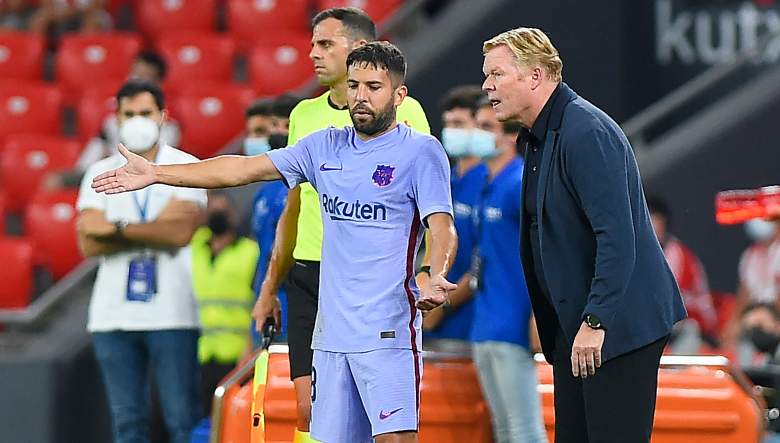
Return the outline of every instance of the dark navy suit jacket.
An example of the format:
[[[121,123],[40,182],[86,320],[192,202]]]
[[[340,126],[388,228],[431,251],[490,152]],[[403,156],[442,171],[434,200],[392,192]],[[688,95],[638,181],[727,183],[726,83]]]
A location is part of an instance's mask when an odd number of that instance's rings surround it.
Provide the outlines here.
[[[540,282],[533,270],[528,214],[524,208],[521,227],[521,255],[544,354],[551,363],[558,327],[562,329],[569,344],[573,341],[586,314],[593,314],[601,320],[606,330],[601,358],[605,361],[641,347],[669,334],[675,322],[685,318],[686,312],[675,280],[652,228],[636,161],[629,142],[617,124],[602,111],[578,95],[565,84],[561,84],[558,96],[552,106],[539,169],[537,195],[537,215],[544,282]]]

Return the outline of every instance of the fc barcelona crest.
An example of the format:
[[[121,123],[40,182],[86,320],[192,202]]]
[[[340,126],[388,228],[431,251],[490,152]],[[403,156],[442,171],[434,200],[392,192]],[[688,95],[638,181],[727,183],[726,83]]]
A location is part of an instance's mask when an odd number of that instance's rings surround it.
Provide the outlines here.
[[[372,176],[373,183],[380,187],[384,187],[390,184],[394,177],[394,173],[395,167],[387,165],[378,165]]]

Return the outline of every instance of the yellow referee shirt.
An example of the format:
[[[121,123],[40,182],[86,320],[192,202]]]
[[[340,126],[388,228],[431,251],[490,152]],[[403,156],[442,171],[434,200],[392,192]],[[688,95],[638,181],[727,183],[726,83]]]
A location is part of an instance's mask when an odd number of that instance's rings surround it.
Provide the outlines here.
[[[330,90],[320,96],[315,98],[302,101],[294,108],[290,116],[289,127],[288,145],[293,145],[303,138],[312,133],[330,126],[338,127],[353,126],[348,109],[337,109],[329,100]],[[308,183],[301,184],[300,207],[297,229],[296,247],[293,252],[293,256],[296,260],[321,261],[322,235],[322,223],[319,198],[315,189]],[[430,135],[430,128],[424,112],[419,102],[412,98],[407,96],[397,110],[397,119],[399,123],[403,123],[420,132]]]

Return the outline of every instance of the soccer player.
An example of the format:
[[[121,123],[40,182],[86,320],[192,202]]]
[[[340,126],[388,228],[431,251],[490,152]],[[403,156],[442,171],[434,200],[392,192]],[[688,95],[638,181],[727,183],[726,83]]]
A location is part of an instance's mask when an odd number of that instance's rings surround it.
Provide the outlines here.
[[[262,325],[268,316],[277,317],[277,328],[280,324],[278,290],[287,275],[288,321],[288,337],[291,378],[294,384],[297,398],[297,417],[296,442],[306,442],[309,429],[311,408],[312,340],[318,304],[318,294],[323,227],[318,194],[308,182],[289,191],[287,203],[278,223],[274,248],[253,314],[257,325]],[[363,11],[355,8],[332,8],[321,12],[313,18],[311,57],[318,82],[329,89],[318,97],[301,102],[290,115],[288,145],[293,145],[304,137],[329,126],[340,127],[352,125],[347,105],[347,56],[351,50],[376,39],[375,25]],[[430,131],[424,111],[418,102],[408,96],[398,107],[397,120],[427,135]]]
[[[373,42],[352,51],[347,59],[349,109],[354,128],[329,128],[312,134],[293,146],[253,157],[223,156],[186,165],[155,165],[119,146],[128,163],[124,167],[99,175],[92,184],[96,191],[112,194],[137,189],[156,183],[203,188],[227,187],[282,178],[290,188],[308,180],[318,192],[323,218],[323,244],[320,289],[322,296],[313,338],[312,401],[312,437],[325,442],[370,442],[373,435],[377,442],[416,442],[419,416],[419,388],[422,366],[419,350],[421,342],[421,310],[429,310],[441,305],[456,286],[445,279],[457,242],[452,215],[448,162],[439,141],[396,122],[396,109],[406,97],[404,57],[396,47],[386,42]],[[421,222],[431,230],[430,279],[420,291],[415,281],[413,260],[423,236]]]

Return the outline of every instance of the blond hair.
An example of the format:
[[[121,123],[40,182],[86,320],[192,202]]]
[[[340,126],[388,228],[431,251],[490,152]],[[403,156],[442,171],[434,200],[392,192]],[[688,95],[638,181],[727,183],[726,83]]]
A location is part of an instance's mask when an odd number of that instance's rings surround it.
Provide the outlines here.
[[[505,45],[511,50],[518,65],[523,68],[539,66],[545,71],[548,80],[558,82],[562,81],[562,72],[563,64],[558,51],[544,32],[539,29],[521,27],[504,32],[483,43],[483,54],[501,45]]]

